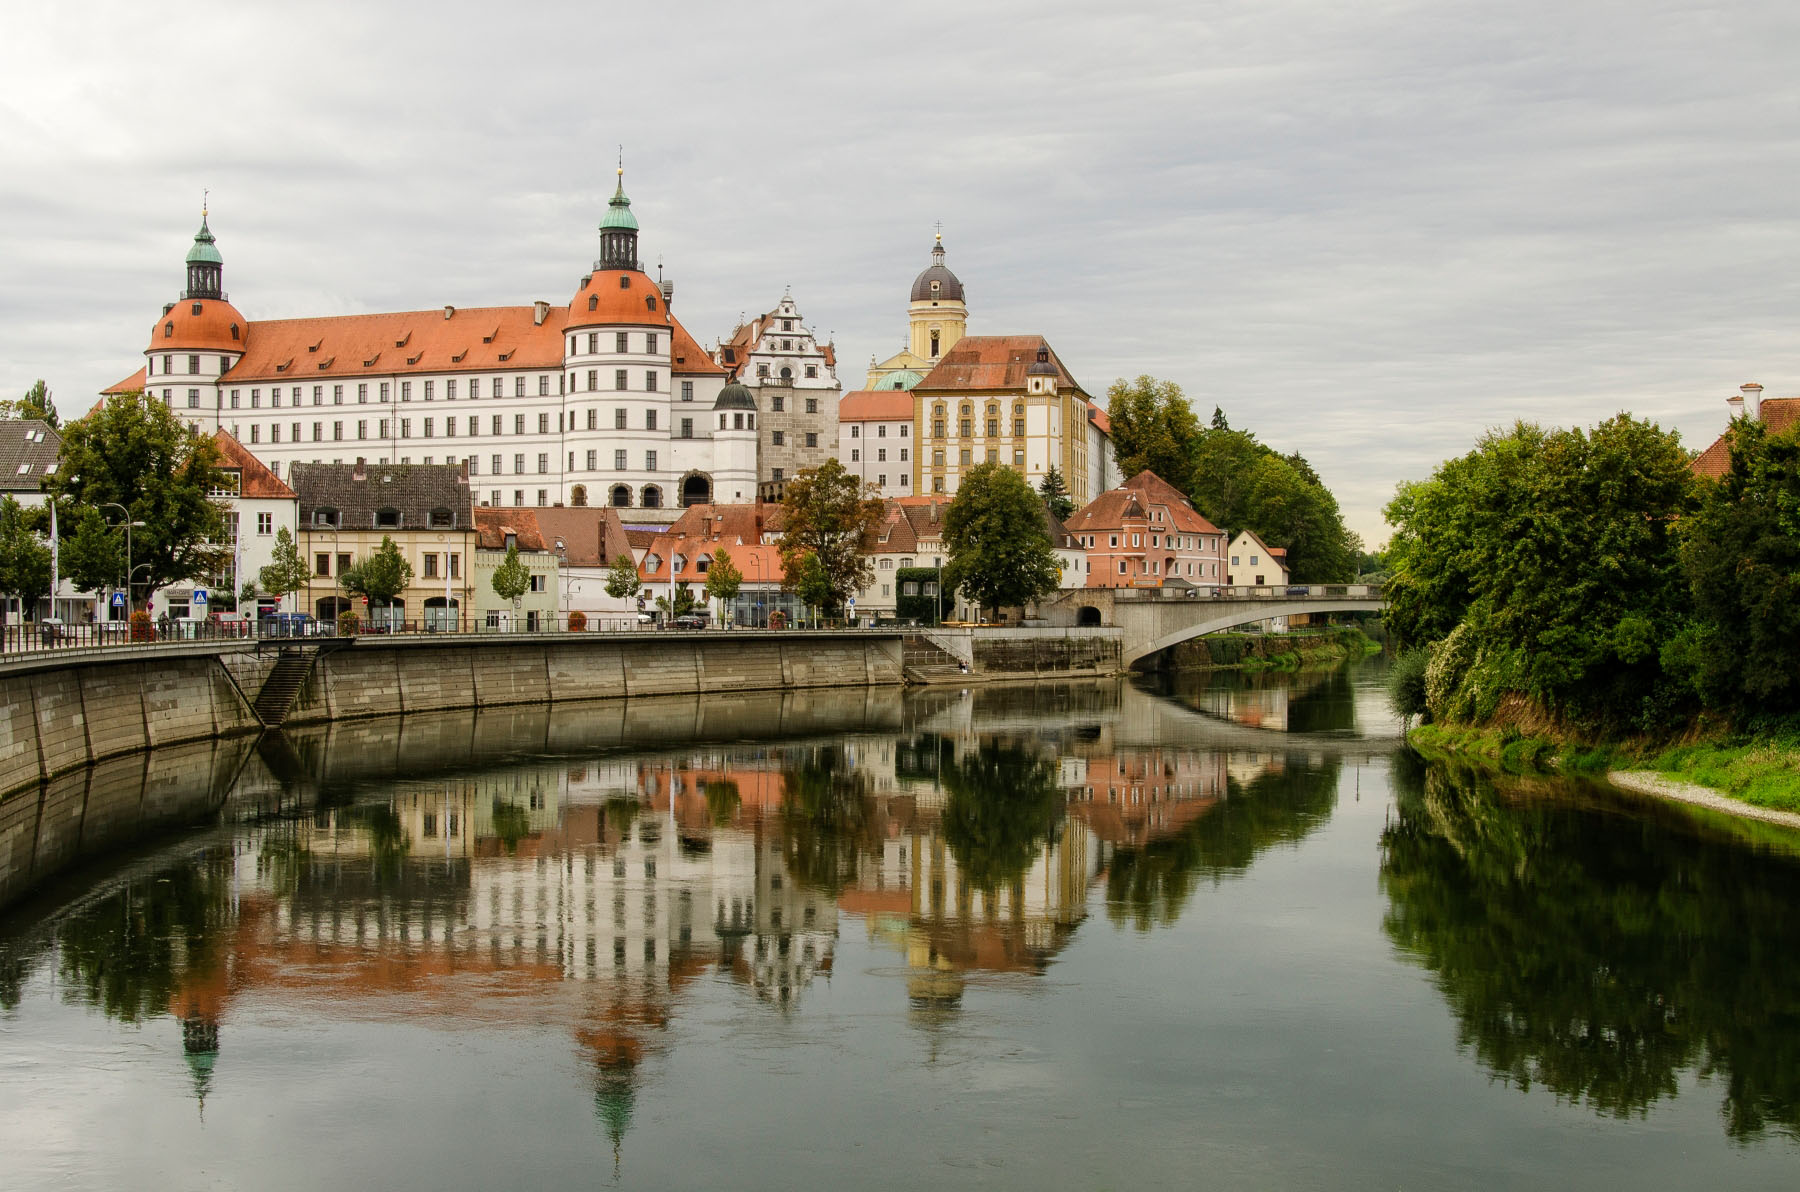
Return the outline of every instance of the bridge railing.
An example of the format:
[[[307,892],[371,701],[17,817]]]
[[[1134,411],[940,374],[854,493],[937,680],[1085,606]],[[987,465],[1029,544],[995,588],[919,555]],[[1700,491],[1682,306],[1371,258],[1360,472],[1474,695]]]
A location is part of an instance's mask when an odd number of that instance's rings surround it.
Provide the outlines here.
[[[1111,590],[1115,601],[1220,600],[1284,600],[1305,599],[1310,601],[1340,599],[1360,601],[1379,600],[1383,595],[1382,585],[1354,584],[1313,584],[1309,585],[1198,585],[1189,587],[1123,588]]]

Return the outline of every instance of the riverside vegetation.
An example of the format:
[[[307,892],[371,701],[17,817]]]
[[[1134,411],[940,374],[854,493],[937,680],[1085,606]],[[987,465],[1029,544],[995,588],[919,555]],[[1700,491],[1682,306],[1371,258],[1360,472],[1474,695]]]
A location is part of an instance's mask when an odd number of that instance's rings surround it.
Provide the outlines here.
[[[1406,646],[1389,677],[1396,712],[1425,722],[1412,738],[1422,748],[1489,757],[1515,769],[1556,763],[1578,769],[1644,765],[1764,806],[1800,811],[1800,445],[1800,429],[1772,435],[1761,421],[1738,420],[1728,432],[1731,466],[1720,481],[1695,476],[1675,433],[1623,413],[1591,429],[1548,429],[1525,423],[1484,436],[1469,454],[1446,462],[1426,481],[1402,485],[1385,513],[1396,531],[1388,550],[1388,626]]]

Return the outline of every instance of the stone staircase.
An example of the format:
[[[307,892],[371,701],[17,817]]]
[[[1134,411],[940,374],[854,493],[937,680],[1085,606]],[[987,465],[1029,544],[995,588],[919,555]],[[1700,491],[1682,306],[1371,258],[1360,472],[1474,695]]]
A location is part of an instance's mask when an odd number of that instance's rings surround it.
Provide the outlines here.
[[[281,725],[293,707],[296,697],[312,668],[316,652],[300,649],[284,649],[280,653],[273,667],[255,699],[254,709],[261,723],[267,727],[277,727]]]
[[[958,659],[921,634],[906,634],[903,638],[903,676],[908,683],[940,682],[965,673]]]

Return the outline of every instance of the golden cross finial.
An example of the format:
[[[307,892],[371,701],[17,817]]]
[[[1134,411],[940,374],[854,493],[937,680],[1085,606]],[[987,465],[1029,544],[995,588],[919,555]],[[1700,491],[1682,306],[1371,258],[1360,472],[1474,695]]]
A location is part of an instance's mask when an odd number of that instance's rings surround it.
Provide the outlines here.
[[[203,188],[203,222],[208,214],[209,190]]]
[[[936,237],[936,242],[941,244],[942,237],[941,233],[942,225],[942,221],[940,220],[935,223]]]

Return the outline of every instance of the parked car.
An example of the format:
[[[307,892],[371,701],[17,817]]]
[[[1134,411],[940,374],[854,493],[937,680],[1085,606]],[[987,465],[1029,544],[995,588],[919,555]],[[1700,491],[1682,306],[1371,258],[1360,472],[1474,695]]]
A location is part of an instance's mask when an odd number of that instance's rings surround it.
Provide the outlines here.
[[[709,627],[709,617],[703,614],[689,613],[673,618],[673,627],[677,629],[705,629]]]
[[[319,631],[318,624],[310,614],[299,612],[281,612],[263,618],[259,624],[259,634],[264,637],[300,637],[317,635]]]
[[[1310,595],[1310,587],[1303,585],[1291,585],[1285,588],[1285,595],[1290,597],[1297,596],[1306,596]]]

